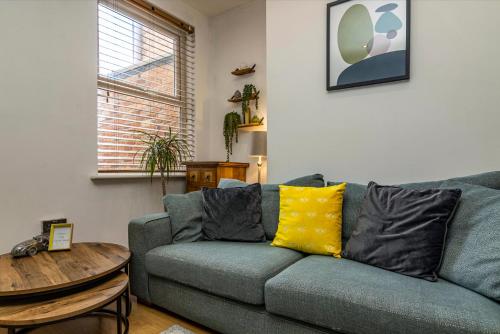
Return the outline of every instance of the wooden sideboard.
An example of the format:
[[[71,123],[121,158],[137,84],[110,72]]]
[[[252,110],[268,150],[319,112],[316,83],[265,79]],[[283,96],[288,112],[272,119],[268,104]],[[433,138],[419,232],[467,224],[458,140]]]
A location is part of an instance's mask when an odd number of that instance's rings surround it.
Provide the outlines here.
[[[212,188],[216,188],[221,178],[237,179],[242,181],[246,181],[246,171],[249,165],[248,163],[230,162],[202,161],[198,161],[194,162],[186,162],[183,164],[187,166],[186,179],[186,191],[190,192],[199,190],[203,187]]]

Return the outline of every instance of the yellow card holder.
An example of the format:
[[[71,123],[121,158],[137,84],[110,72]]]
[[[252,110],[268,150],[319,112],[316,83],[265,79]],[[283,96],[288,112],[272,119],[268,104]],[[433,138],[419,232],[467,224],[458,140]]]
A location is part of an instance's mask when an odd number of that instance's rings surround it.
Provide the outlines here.
[[[71,250],[73,235],[73,224],[69,223],[63,224],[51,224],[50,234],[49,245],[48,251]]]

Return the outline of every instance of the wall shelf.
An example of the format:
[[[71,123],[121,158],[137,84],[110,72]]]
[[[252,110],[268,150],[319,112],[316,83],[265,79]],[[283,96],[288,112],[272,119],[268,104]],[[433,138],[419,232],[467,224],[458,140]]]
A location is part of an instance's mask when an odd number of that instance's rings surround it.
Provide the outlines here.
[[[232,98],[228,99],[228,102],[237,103],[242,102],[242,98]],[[255,100],[258,96],[260,92],[260,90],[257,94],[253,94],[250,98],[249,100]]]
[[[240,76],[252,73],[256,72],[255,71],[256,64],[255,63],[252,67],[248,67],[240,69],[238,68],[230,73],[236,76]]]
[[[238,129],[242,131],[253,131],[260,130],[263,126],[265,124],[259,123],[252,123],[248,124],[242,124],[238,126]]]

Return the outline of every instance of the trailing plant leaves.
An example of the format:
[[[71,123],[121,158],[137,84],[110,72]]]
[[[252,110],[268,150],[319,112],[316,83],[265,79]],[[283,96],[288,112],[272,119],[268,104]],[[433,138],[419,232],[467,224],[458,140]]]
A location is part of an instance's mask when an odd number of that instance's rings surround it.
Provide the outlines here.
[[[243,113],[247,110],[249,106],[250,98],[254,95],[256,96],[255,101],[256,110],[258,110],[258,105],[259,95],[258,97],[259,92],[256,89],[255,85],[251,84],[246,84],[244,87],[242,95],[242,111]]]
[[[238,127],[241,123],[241,116],[237,113],[233,111],[225,115],[224,121],[223,132],[225,141],[225,145],[227,156],[227,161],[229,161],[229,156],[232,155],[232,151],[233,139],[235,139],[238,143]]]

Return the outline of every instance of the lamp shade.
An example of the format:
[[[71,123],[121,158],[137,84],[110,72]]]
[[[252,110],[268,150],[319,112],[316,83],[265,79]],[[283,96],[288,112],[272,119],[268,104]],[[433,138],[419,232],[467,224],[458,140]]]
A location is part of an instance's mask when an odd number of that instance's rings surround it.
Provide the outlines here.
[[[253,156],[267,156],[267,132],[263,131],[252,132],[252,143],[250,155]]]

